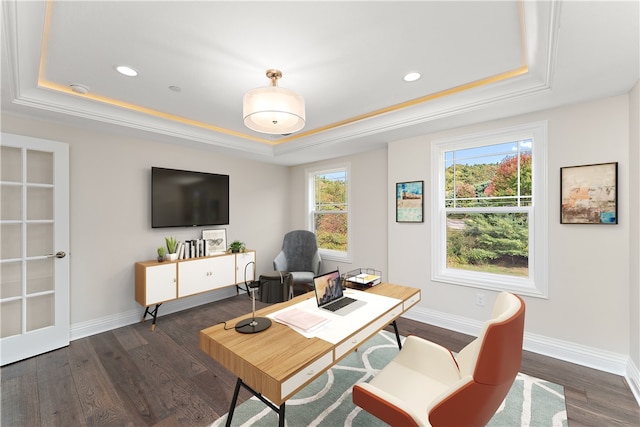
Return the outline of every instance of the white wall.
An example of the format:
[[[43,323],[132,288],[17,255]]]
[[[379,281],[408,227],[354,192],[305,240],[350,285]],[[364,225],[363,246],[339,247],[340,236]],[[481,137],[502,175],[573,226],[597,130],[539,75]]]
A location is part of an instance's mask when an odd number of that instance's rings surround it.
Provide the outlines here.
[[[360,267],[381,268],[385,280],[422,288],[424,297],[416,310],[453,316],[474,325],[486,317],[494,295],[487,291],[487,307],[475,307],[476,289],[430,282],[430,140],[544,120],[548,120],[549,291],[549,299],[527,298],[526,334],[542,337],[560,346],[575,343],[574,353],[593,349],[604,354],[630,356],[632,365],[640,367],[640,304],[639,193],[640,183],[639,90],[637,84],[629,94],[389,143],[388,149],[317,163],[287,168],[166,144],[92,132],[60,124],[3,116],[2,131],[66,142],[71,146],[71,326],[143,311],[133,300],[133,262],[153,258],[165,235],[174,235],[179,239],[195,238],[202,228],[153,230],[149,226],[149,170],[152,165],[224,173],[231,175],[231,224],[227,226],[228,238],[245,240],[248,246],[257,250],[258,272],[269,270],[286,231],[305,227],[305,170],[309,167],[350,161],[352,174],[351,202],[353,255],[352,263],[325,262],[324,271],[337,267],[344,271]],[[559,170],[561,166],[619,161],[619,224],[614,226],[559,225]],[[421,224],[395,223],[395,182],[425,180],[425,222]]]
[[[431,198],[430,175],[430,144],[432,140],[544,120],[548,121],[548,196],[549,234],[548,238],[549,268],[549,299],[526,298],[527,308],[526,331],[541,336],[624,355],[629,354],[629,235],[631,218],[629,212],[629,123],[628,96],[624,95],[588,103],[550,110],[395,142],[389,144],[389,187],[400,181],[425,179],[425,224],[398,224],[389,216],[389,279],[393,281],[423,288],[423,297],[420,308],[479,321],[487,317],[496,293],[486,291],[488,304],[484,307],[474,305],[477,289],[429,281],[429,268],[431,255],[429,202]],[[559,167],[619,161],[619,224],[614,226],[596,225],[559,225]],[[389,189],[388,200],[394,200]]]
[[[134,300],[134,262],[156,258],[156,247],[163,245],[165,236],[174,236],[180,240],[197,238],[205,228],[226,228],[228,242],[234,239],[244,240],[248,247],[257,251],[257,272],[272,271],[272,260],[280,249],[283,235],[289,224],[289,215],[286,207],[289,203],[287,168],[178,146],[87,131],[79,128],[3,115],[2,131],[68,143],[70,148],[70,193],[71,321],[72,327],[94,322],[117,323],[117,319],[136,312],[135,317],[141,317],[143,310]],[[226,174],[230,174],[230,222],[229,226],[182,228],[150,229],[150,166],[155,166]],[[160,315],[171,310],[171,302],[160,308]]]
[[[548,133],[549,299],[527,298],[526,334],[540,352],[617,373],[623,373],[630,349],[630,335],[632,328],[637,338],[637,326],[630,326],[631,320],[638,317],[638,304],[630,304],[630,274],[631,222],[638,222],[638,214],[631,215],[630,202],[637,191],[630,191],[629,129],[630,123],[629,96],[623,95],[592,102],[544,111],[389,143],[387,152],[381,151],[294,167],[290,172],[291,210],[291,228],[305,227],[304,186],[306,168],[348,161],[352,162],[352,182],[354,195],[350,208],[355,224],[352,237],[355,244],[352,264],[328,263],[323,270],[338,265],[342,271],[351,268],[386,265],[382,273],[388,281],[422,288],[422,301],[410,315],[419,320],[455,320],[445,326],[471,333],[489,314],[496,293],[485,291],[487,303],[484,308],[475,305],[476,288],[430,282],[430,203],[431,197],[430,144],[432,140],[540,121],[548,121]],[[559,225],[559,167],[605,162],[619,162],[619,225]],[[395,223],[395,182],[425,180],[425,223]],[[381,229],[387,232],[387,247],[376,244]],[[356,171],[361,167],[366,171],[380,170],[363,180]],[[379,207],[386,206],[386,215],[380,215]],[[382,183],[385,167],[385,154],[387,179]]]
[[[629,93],[629,111],[630,125],[629,129],[630,143],[629,152],[630,174],[629,194],[630,200],[630,251],[629,255],[630,275],[630,296],[629,300],[630,308],[630,357],[635,373],[635,388],[636,396],[640,401],[640,374],[638,370],[640,366],[640,80]]]

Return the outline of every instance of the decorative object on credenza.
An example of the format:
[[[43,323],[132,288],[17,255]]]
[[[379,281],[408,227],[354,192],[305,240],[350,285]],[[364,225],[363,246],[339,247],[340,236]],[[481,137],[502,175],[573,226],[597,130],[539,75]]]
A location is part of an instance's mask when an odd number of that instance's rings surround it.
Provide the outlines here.
[[[423,191],[424,181],[413,181],[409,182],[402,182],[396,183],[396,222],[415,222],[419,223],[424,221],[423,216]]]
[[[226,244],[226,229],[213,229],[209,230],[202,230],[202,237],[205,241],[206,248],[205,253],[207,255],[212,255],[218,253],[224,253],[227,247]]]
[[[596,164],[568,167],[562,167],[560,171],[561,191],[561,201],[560,224],[618,224],[617,205],[617,162],[611,163]]]
[[[176,261],[178,256],[177,251],[178,243],[175,237],[165,237],[165,240],[168,254],[167,252],[166,258],[171,261]]]
[[[234,253],[246,252],[246,247],[244,242],[237,240],[235,240],[229,244],[228,251],[226,252]]]
[[[159,262],[164,262],[165,250],[164,246],[161,246],[157,248],[157,255],[158,253],[157,261]]]

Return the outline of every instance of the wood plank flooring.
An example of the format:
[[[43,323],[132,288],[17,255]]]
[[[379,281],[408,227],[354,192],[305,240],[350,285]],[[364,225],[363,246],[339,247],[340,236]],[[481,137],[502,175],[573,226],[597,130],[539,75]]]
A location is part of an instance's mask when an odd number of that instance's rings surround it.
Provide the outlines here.
[[[150,322],[136,324],[74,341],[68,347],[0,368],[1,386],[1,426],[6,427],[63,426],[156,426],[161,427],[206,426],[228,411],[236,378],[198,349],[198,334],[201,329],[248,312],[251,304],[245,294],[159,318],[155,332],[150,331]],[[570,426],[640,426],[640,410],[624,378],[525,351],[521,372],[564,385]],[[414,334],[444,345],[454,351],[460,350],[472,337],[406,319],[397,321],[401,335]],[[247,391],[241,390],[240,401],[250,397]]]

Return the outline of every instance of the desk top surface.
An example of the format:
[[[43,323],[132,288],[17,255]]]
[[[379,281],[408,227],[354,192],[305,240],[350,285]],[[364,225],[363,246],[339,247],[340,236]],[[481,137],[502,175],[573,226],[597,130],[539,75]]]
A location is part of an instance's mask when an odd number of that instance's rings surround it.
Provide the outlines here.
[[[277,380],[285,379],[297,371],[300,366],[304,366],[314,361],[318,356],[330,351],[334,348],[333,344],[318,338],[307,338],[285,325],[275,322],[265,331],[254,334],[244,334],[236,332],[234,328],[237,322],[248,318],[250,314],[232,319],[226,322],[228,330],[224,330],[224,325],[218,324],[205,329],[200,332],[200,348],[223,365],[239,376],[244,370],[243,366],[251,366]],[[366,291],[384,296],[398,299],[400,304],[421,291],[419,289],[386,283],[382,283]],[[255,317],[262,317],[286,307],[314,297],[314,293],[310,292],[282,303],[275,304],[257,311]]]

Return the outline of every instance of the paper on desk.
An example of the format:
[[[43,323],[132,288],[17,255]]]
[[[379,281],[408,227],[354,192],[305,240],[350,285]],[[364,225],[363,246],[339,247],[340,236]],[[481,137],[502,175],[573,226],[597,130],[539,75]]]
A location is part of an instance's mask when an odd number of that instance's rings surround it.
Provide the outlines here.
[[[277,321],[303,330],[309,332],[329,321],[329,319],[316,313],[315,313],[295,307],[289,310],[284,310],[278,313],[273,319]]]
[[[281,314],[294,309],[298,309],[324,317],[329,320],[328,321],[309,331],[305,331],[299,328],[289,325],[294,330],[307,338],[317,337],[333,344],[336,344],[356,332],[376,318],[402,302],[401,300],[375,294],[368,292],[348,289],[350,290],[345,290],[345,295],[359,300],[366,301],[365,305],[350,313],[345,315],[339,315],[323,309],[318,308],[315,298],[310,298],[291,306],[267,315],[267,317],[275,321],[278,321],[277,317]]]

